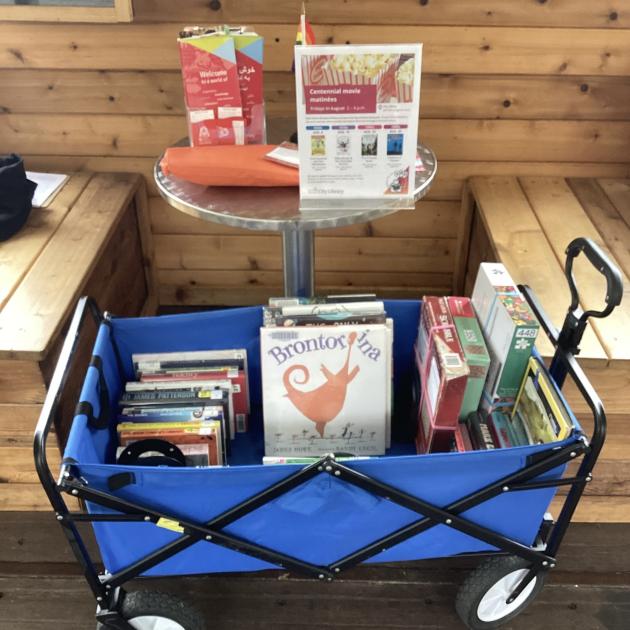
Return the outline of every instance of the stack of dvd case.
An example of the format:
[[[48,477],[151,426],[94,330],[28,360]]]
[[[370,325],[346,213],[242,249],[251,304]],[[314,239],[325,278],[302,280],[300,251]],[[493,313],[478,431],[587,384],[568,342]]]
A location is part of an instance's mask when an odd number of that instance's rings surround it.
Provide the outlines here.
[[[247,376],[248,372],[246,349],[147,354],[134,354],[132,358],[137,381],[126,383],[124,392],[121,397],[117,428],[119,440],[118,457],[129,463],[129,457],[133,454],[139,464],[143,464],[143,458],[159,458],[144,461],[159,462],[160,454],[176,454],[182,460],[180,464],[191,466],[225,465],[230,451],[230,442],[236,434],[247,430],[250,408]],[[168,444],[166,451],[155,449]]]

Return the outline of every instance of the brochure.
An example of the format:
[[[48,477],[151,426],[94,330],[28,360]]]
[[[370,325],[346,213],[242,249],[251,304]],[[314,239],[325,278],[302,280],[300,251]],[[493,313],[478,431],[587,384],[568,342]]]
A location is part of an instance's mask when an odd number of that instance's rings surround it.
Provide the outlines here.
[[[302,210],[349,208],[368,209],[372,207],[412,208],[414,204],[414,188],[420,89],[421,43],[407,45],[295,46],[298,136],[300,173],[300,204]]]

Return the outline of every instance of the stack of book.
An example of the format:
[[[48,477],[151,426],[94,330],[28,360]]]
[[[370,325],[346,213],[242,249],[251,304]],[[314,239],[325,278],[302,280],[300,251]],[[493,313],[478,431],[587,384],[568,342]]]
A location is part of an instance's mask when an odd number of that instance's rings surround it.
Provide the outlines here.
[[[121,398],[117,430],[120,444],[118,456],[127,455],[126,450],[130,445],[142,441],[159,440],[175,446],[185,457],[185,464],[191,466],[226,465],[231,441],[237,433],[247,431],[250,409],[247,374],[248,370],[246,349],[235,349],[149,354],[134,354],[132,358],[137,381],[127,382]],[[150,449],[142,455],[151,456],[156,455]]]
[[[264,323],[261,329],[261,359],[265,444],[265,456],[285,458],[319,456],[331,452],[341,452],[364,456],[384,454],[390,443],[393,358],[393,321],[387,317],[383,303],[370,294],[358,296],[331,296],[306,300],[298,298],[272,298],[264,309]]]

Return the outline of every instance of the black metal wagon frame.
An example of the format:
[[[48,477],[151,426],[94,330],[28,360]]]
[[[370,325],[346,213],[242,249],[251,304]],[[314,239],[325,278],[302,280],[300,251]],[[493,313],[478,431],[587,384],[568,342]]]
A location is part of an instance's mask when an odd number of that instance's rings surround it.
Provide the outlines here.
[[[102,315],[95,303],[86,297],[80,299],[73,316],[35,432],[34,451],[37,472],[65,535],[97,602],[97,621],[108,627],[124,630],[134,630],[120,612],[124,584],[201,540],[234,550],[319,580],[332,581],[343,571],[437,525],[445,525],[495,547],[502,553],[518,556],[529,563],[529,570],[506,600],[507,604],[513,602],[536,576],[555,567],[557,553],[586,485],[592,481],[592,471],[605,440],[606,418],[602,402],[575,358],[589,316],[606,317],[621,300],[622,285],[619,273],[597,246],[585,239],[575,239],[568,248],[565,270],[571,290],[572,302],[561,332],[555,328],[528,286],[519,287],[556,350],[550,366],[550,373],[560,389],[569,374],[593,413],[594,429],[589,441],[584,435],[570,445],[555,447],[528,457],[526,465],[515,472],[443,507],[429,503],[343,465],[331,454],[289,476],[206,522],[193,522],[177,514],[148,507],[91,487],[78,475],[73,462],[64,460],[58,480],[53,478],[46,459],[46,443],[66,380],[85,316],[89,310],[97,325],[108,322],[108,314]],[[331,475],[418,514],[417,520],[327,565],[316,565],[238,537],[224,530],[233,522],[322,473]],[[536,546],[530,547],[461,516],[464,512],[501,494],[564,485],[570,486],[557,520],[553,523],[543,520]],[[97,521],[144,521],[162,525],[166,523],[181,533],[179,537],[114,574],[99,574],[76,523]],[[582,251],[607,279],[606,307],[601,311],[581,311],[572,270],[572,261]],[[86,511],[69,511],[63,493],[115,510],[118,514],[91,514]],[[539,476],[579,457],[583,457],[575,477],[539,480]],[[128,472],[110,478],[110,491],[127,484]]]

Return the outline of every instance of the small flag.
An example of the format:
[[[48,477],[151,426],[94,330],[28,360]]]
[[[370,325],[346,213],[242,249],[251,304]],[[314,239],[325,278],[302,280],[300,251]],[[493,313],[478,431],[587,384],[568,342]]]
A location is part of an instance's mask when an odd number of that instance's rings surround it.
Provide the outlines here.
[[[296,36],[296,45],[315,45],[315,36],[311,26],[306,16],[305,6],[303,2],[300,19],[300,24]],[[293,59],[292,66],[292,72],[295,72],[295,62]]]
[[[302,6],[302,13],[300,19],[300,27],[296,39],[296,44],[313,45],[315,44],[315,36],[311,26],[306,16],[304,4]]]

